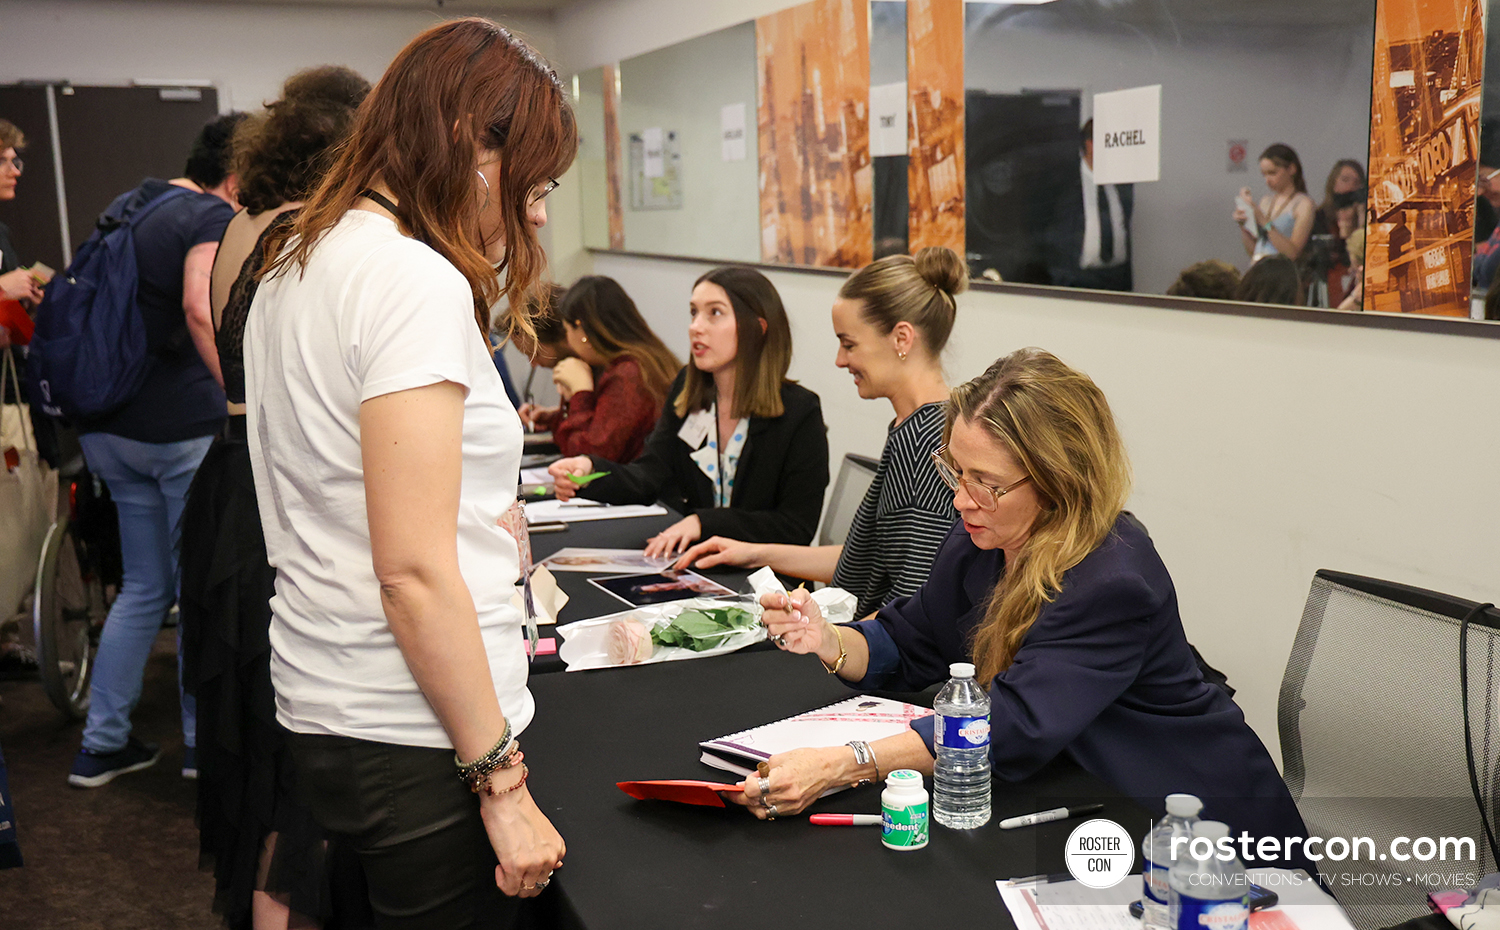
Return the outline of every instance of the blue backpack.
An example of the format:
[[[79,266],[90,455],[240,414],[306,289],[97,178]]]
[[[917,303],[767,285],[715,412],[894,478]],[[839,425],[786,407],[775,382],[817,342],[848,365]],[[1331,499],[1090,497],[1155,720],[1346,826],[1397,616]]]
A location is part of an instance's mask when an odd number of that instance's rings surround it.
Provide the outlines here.
[[[126,404],[141,388],[155,359],[148,347],[144,320],[137,304],[138,273],[133,228],[168,200],[191,192],[175,186],[148,201],[141,187],[117,198],[99,218],[89,239],[81,246],[66,271],[49,282],[36,314],[36,327],[29,347],[27,367],[30,395],[46,414],[74,419],[98,418]]]

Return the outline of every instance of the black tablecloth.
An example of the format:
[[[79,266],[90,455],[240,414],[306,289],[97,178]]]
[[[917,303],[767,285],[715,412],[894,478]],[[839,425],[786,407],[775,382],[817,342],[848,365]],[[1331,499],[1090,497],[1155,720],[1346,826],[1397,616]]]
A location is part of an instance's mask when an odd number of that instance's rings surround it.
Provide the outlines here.
[[[585,521],[568,524],[565,531],[534,534],[531,538],[534,563],[538,563],[565,547],[627,549],[639,551],[644,548],[647,539],[681,519],[676,513],[659,516]],[[628,605],[588,582],[591,574],[559,571],[553,573],[560,587],[570,598],[558,617],[559,624],[606,615],[628,609]],[[736,591],[749,591],[745,580],[749,573],[740,569],[704,570],[700,573]],[[555,654],[538,656],[529,668],[533,675],[562,671],[564,666],[560,658]],[[542,637],[555,637],[560,647],[563,637],[556,635],[555,628],[543,626],[540,632]]]
[[[532,794],[569,844],[566,862],[544,900],[558,925],[591,928],[892,928],[1012,926],[994,881],[1063,870],[1062,846],[1078,820],[1007,831],[998,828],[1000,818],[1098,799],[1107,805],[1100,815],[1124,824],[1138,843],[1150,825],[1148,813],[1064,760],[1019,785],[996,781],[991,824],[973,831],[953,831],[934,824],[928,848],[900,853],[882,848],[879,827],[812,827],[803,815],[766,823],[737,807],[723,810],[628,798],[613,783],[636,779],[693,778],[735,782],[734,776],[699,763],[697,742],[822,706],[854,693],[820,669],[814,658],[771,651],[532,678],[537,713],[524,738]],[[844,791],[818,803],[811,811],[879,812],[878,787]]]

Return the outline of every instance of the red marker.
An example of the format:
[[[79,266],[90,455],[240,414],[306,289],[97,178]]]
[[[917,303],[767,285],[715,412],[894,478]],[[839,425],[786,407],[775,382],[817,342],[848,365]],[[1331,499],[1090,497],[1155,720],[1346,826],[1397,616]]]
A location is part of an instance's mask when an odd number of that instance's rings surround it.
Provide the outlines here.
[[[814,814],[809,817],[809,822],[814,825],[835,826],[878,826],[882,824],[882,815],[870,814]]]

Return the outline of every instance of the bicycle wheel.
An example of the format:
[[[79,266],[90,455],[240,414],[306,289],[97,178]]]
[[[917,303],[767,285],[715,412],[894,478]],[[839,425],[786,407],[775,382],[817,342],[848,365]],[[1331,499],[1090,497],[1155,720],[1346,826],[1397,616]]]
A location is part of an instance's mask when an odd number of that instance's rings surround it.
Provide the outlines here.
[[[50,700],[71,718],[80,719],[86,716],[89,702],[89,683],[99,632],[107,612],[104,585],[90,567],[86,554],[75,537],[70,522],[64,517],[50,528],[46,537],[38,570],[33,610],[35,638],[42,684]]]

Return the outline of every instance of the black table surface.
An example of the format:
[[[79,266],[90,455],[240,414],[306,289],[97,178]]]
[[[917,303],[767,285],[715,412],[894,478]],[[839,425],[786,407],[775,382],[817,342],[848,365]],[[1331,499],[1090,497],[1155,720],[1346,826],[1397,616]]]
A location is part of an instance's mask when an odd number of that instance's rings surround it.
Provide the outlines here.
[[[721,809],[631,799],[615,787],[616,781],[673,778],[737,781],[735,776],[701,764],[696,743],[825,705],[855,693],[822,671],[813,658],[768,651],[532,678],[537,713],[524,738],[532,794],[569,844],[566,861],[548,893],[558,926],[591,928],[778,928],[782,927],[897,928],[980,926],[1014,927],[994,885],[997,880],[1064,870],[1063,846],[1078,820],[1001,831],[999,819],[1059,806],[1103,801],[1102,816],[1124,824],[1138,843],[1149,827],[1149,814],[1070,762],[1059,761],[1021,783],[995,782],[990,824],[958,832],[933,824],[928,848],[900,853],[882,848],[879,827],[813,827],[803,815],[762,823],[740,807]],[[879,787],[841,791],[815,804],[809,811],[878,813]]]
[[[565,547],[643,550],[646,540],[681,518],[670,511],[667,515],[586,521],[567,524],[568,530],[531,535],[533,560],[538,563]],[[627,610],[628,605],[589,582],[590,573],[556,571],[553,575],[570,600],[559,613],[559,625]],[[702,570],[704,575],[738,592],[746,592],[750,587],[744,582],[749,573],[740,569]],[[534,675],[563,671],[565,666],[557,655],[540,655],[531,663],[530,673]],[[564,639],[552,627],[543,626],[540,631],[541,637],[556,637],[559,647]]]

